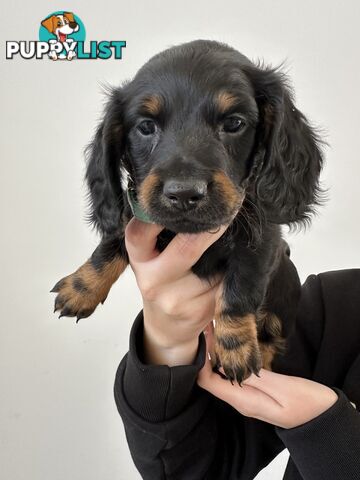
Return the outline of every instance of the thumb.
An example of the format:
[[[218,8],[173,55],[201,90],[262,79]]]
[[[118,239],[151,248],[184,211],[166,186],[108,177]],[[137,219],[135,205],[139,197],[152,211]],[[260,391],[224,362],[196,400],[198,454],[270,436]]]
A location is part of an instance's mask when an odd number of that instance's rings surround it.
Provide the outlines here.
[[[216,358],[214,350],[214,325],[211,321],[207,326],[204,331],[206,342],[206,357],[204,365],[199,372],[197,380],[199,386],[221,399],[229,402],[229,396],[232,395],[231,384],[228,380],[213,371],[213,366],[216,362]]]

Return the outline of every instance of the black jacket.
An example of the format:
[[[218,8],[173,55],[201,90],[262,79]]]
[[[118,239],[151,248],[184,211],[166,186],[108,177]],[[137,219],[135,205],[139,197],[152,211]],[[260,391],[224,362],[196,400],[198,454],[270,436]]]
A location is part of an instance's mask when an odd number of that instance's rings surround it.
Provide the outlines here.
[[[205,339],[201,334],[196,359],[192,365],[175,367],[147,365],[142,362],[143,317],[141,312],[134,323],[130,336],[130,350],[121,361],[116,375],[114,391],[117,407],[124,423],[128,444],[135,464],[144,479],[155,480],[198,480],[202,479],[227,480],[250,480],[286,447],[291,452],[284,479],[289,480],[360,480],[360,414],[349,401],[360,407],[360,268],[310,276],[303,286],[298,318],[290,336],[288,353],[276,362],[274,371],[307,378],[328,385],[338,393],[338,401],[323,414],[301,426],[286,430],[255,419],[244,417],[231,407],[197,386],[196,379],[205,357]]]

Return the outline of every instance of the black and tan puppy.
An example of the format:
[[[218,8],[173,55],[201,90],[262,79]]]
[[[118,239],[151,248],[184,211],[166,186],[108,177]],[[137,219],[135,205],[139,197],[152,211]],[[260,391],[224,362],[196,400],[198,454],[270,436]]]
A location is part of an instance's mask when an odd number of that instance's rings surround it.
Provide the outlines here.
[[[322,164],[322,157],[317,136],[302,113],[295,107],[284,75],[275,69],[255,65],[239,52],[223,44],[211,41],[193,41],[167,50],[155,56],[141,68],[132,81],[111,91],[103,119],[89,148],[86,177],[91,201],[91,220],[102,235],[101,242],[88,261],[75,272],[59,281],[52,291],[58,292],[54,308],[66,316],[88,317],[105,300],[111,287],[128,264],[124,241],[124,229],[132,214],[123,185],[123,175],[128,175],[141,207],[153,221],[166,227],[158,237],[158,248],[162,250],[177,232],[213,231],[223,224],[232,222],[223,237],[210,247],[192,269],[199,277],[209,279],[220,272],[224,277],[223,297],[216,313],[215,339],[217,359],[230,379],[240,382],[253,372],[257,373],[261,367],[270,368],[273,357],[283,346],[283,339],[296,311],[300,288],[297,272],[290,260],[286,243],[281,238],[280,224],[302,224],[307,221],[319,199],[318,179]]]

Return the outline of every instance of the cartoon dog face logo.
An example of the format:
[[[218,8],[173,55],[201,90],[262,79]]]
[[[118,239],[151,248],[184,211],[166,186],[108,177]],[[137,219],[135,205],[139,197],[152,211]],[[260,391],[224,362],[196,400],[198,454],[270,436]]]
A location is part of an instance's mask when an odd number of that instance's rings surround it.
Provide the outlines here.
[[[62,43],[70,43],[74,40],[67,37],[79,30],[79,25],[76,21],[73,13],[69,12],[64,12],[61,14],[56,14],[52,15],[41,22],[41,25],[47,29],[51,33],[56,36],[56,40],[50,40],[49,43],[59,42]],[[49,56],[54,60],[66,58],[71,61],[77,54],[71,49],[67,54],[61,53],[59,55],[54,51],[50,52]]]
[[[55,34],[59,42],[63,42],[67,40],[67,36],[79,30],[79,26],[75,20],[73,13],[65,12],[61,15],[53,15],[47,18],[41,22],[41,25],[45,27],[49,32]]]

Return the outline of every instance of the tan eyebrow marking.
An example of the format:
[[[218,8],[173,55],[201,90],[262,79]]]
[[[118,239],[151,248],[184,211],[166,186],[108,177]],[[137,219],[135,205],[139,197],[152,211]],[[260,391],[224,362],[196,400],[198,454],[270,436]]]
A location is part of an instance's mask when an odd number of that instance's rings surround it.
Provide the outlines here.
[[[162,104],[160,97],[157,95],[152,95],[144,100],[143,104],[143,108],[150,114],[155,116],[159,114],[161,110]]]
[[[218,95],[217,99],[218,107],[221,113],[224,113],[231,107],[236,103],[236,97],[232,94],[228,92],[224,91]]]

